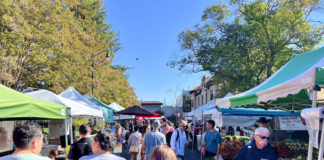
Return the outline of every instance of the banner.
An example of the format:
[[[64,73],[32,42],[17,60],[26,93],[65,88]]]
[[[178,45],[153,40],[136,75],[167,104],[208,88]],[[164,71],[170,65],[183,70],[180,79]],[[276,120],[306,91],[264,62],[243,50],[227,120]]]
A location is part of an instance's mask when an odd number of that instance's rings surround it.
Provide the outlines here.
[[[301,120],[300,117],[294,116],[280,116],[279,119],[280,125],[280,129],[283,130],[307,130],[306,126],[303,125]]]

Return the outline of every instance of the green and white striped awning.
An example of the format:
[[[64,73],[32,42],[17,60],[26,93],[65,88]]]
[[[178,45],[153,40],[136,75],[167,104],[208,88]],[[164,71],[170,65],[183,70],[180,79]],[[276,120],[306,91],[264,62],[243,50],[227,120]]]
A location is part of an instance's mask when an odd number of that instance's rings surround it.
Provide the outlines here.
[[[323,48],[309,52],[297,55],[286,64],[279,70],[270,77],[265,81],[259,85],[247,91],[240,94],[229,97],[218,99],[216,101],[216,105],[220,107],[246,107],[251,106],[258,107],[262,106],[266,108],[271,105],[280,108],[284,108],[286,104],[293,108],[295,104],[296,105],[304,106],[309,105],[310,101],[308,97],[307,89],[310,89],[316,85],[324,86],[324,65],[324,46]]]

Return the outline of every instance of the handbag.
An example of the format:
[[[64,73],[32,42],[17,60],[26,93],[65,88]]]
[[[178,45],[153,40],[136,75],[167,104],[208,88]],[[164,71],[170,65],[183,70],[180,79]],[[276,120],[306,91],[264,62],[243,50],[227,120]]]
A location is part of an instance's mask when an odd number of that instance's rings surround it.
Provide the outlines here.
[[[139,147],[137,146],[130,146],[129,152],[134,153],[138,153],[139,151]]]

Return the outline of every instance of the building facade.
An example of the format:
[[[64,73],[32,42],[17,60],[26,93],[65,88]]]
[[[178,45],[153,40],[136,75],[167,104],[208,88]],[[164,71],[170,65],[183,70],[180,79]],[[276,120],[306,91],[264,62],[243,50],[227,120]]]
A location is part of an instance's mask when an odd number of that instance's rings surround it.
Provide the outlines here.
[[[177,107],[167,106],[163,106],[162,108],[162,112],[163,112],[165,117],[173,116],[177,116],[180,112],[180,115],[183,115],[183,111],[182,107]]]
[[[183,112],[190,112],[192,107],[191,106],[191,100],[190,96],[189,91],[187,91],[183,90],[179,96],[177,97],[176,102],[176,107],[178,107],[182,108]]]
[[[206,75],[204,76],[203,77],[201,83],[196,87],[193,89],[189,91],[191,102],[191,110],[197,109],[198,108],[202,105],[207,103],[215,99],[216,99],[217,94],[219,94],[219,86],[214,84],[214,82],[213,78],[207,77]]]
[[[141,104],[142,107],[153,112],[156,112],[161,113],[162,109],[161,111],[163,103],[159,101],[142,101]]]

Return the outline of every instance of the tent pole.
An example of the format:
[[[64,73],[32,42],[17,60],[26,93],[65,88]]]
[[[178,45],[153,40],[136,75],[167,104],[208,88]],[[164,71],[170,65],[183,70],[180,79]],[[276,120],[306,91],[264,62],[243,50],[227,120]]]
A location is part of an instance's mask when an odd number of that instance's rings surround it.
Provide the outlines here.
[[[324,138],[323,140],[324,136],[324,122],[322,123],[322,127],[321,131],[322,129],[321,135],[319,152],[318,156],[318,160],[323,160],[323,148]],[[317,107],[317,92],[318,91],[314,90],[315,94],[314,92],[313,99],[313,103],[312,107]]]
[[[320,145],[318,157],[318,160],[323,160],[323,142],[324,138],[323,140],[324,136],[324,121],[322,124],[322,128],[321,131],[322,129],[321,136]]]
[[[70,132],[71,144],[73,144],[73,125],[72,116],[70,116]]]
[[[67,147],[68,146],[68,142],[67,129],[67,119],[65,119],[64,128],[65,126],[65,151]]]
[[[205,126],[203,114],[203,110],[202,112],[202,120],[203,126],[201,134],[201,138],[200,145],[201,146],[203,138],[202,139],[205,128]],[[202,151],[201,153],[201,160],[203,158]]]
[[[312,160],[313,147],[312,146],[310,137],[309,137],[308,152],[307,160]],[[313,97],[312,104],[312,108],[315,108],[316,106],[317,95],[317,91],[315,90],[313,90]],[[322,140],[321,143],[322,145]]]
[[[194,126],[197,124],[194,124],[192,128],[193,137],[192,144],[192,152],[193,150],[195,142],[194,144],[195,137],[194,128]],[[191,120],[193,123],[192,119]]]

